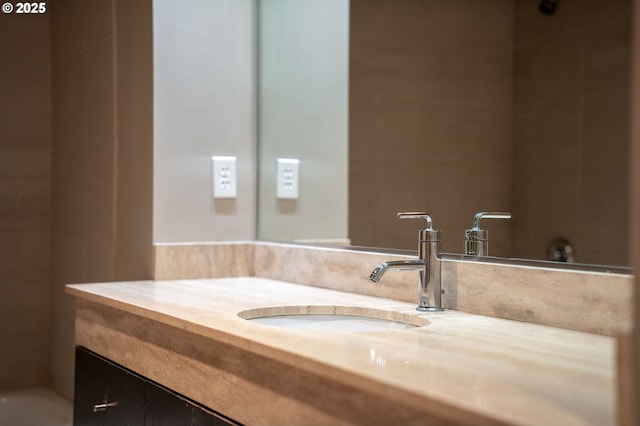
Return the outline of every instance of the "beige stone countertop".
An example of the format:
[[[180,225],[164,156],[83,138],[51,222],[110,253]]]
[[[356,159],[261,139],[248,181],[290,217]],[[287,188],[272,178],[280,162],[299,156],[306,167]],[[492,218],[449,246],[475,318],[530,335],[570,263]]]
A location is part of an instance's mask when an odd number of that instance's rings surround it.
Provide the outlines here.
[[[76,297],[134,314],[249,351],[339,382],[348,384],[442,414],[443,418],[458,422],[535,425],[615,425],[615,344],[612,338],[454,311],[418,313],[413,304],[253,277],[192,280],[127,282],[68,285],[67,291]],[[402,312],[428,319],[427,325],[411,329],[367,332],[307,331],[284,329],[255,323],[239,318],[238,313],[247,309],[288,305],[325,305],[352,306]]]

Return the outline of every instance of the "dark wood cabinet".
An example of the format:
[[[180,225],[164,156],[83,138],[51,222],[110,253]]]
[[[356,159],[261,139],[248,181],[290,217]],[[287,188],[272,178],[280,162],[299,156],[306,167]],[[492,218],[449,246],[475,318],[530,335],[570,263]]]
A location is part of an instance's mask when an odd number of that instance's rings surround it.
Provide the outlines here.
[[[77,347],[76,354],[74,408],[74,426],[210,426],[239,425],[233,421],[119,365],[82,347]]]

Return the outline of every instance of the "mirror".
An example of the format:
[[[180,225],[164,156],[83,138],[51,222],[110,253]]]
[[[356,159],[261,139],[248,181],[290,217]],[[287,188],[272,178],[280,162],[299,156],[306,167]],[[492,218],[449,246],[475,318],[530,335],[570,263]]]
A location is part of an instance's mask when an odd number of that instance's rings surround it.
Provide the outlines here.
[[[514,258],[548,259],[550,246],[561,239],[570,242],[576,263],[628,265],[628,115],[631,19],[630,0],[546,1],[556,7],[554,13],[542,13],[540,0],[377,0],[308,0],[259,0],[259,192],[258,235],[259,239],[313,242],[405,249],[416,248],[416,232],[423,224],[395,219],[398,211],[425,210],[432,214],[435,228],[442,230],[442,251],[462,253],[465,233],[477,211],[511,211],[512,220],[485,220],[481,226],[490,232],[490,255]],[[280,157],[300,159],[298,199],[277,199],[275,161]]]

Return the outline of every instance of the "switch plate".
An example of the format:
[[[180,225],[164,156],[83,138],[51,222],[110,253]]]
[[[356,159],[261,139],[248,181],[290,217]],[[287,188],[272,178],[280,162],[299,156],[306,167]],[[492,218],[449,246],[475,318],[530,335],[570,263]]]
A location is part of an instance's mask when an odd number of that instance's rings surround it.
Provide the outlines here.
[[[213,196],[215,198],[237,198],[237,184],[236,161],[236,157],[232,156],[214,156],[212,157]]]
[[[279,158],[277,160],[277,168],[276,172],[277,180],[277,199],[298,199],[299,195],[299,159]]]

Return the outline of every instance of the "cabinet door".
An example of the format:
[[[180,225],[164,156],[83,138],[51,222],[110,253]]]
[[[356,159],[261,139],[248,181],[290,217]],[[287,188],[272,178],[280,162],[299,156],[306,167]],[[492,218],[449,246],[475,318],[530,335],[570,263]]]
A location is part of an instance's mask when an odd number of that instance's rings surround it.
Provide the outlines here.
[[[74,426],[91,426],[104,425],[105,419],[105,411],[94,411],[95,404],[104,401],[105,397],[107,372],[106,368],[107,364],[98,358],[81,348],[76,348],[75,372],[74,411]]]
[[[158,386],[150,382],[146,384],[145,395],[147,410],[144,426],[180,426],[187,425],[186,421],[188,413],[188,404],[184,401]]]
[[[217,413],[208,411],[207,409],[197,405],[192,405],[189,419],[193,423],[187,423],[192,426],[196,425],[221,426],[240,426],[241,424],[225,417]],[[208,418],[208,423],[201,423],[203,418]]]
[[[74,403],[74,426],[118,426],[139,425],[143,424],[145,412],[144,401],[144,388],[145,382],[140,380],[137,376],[102,358],[82,348],[76,348],[76,365]]]
[[[138,426],[143,425],[146,411],[144,399],[145,383],[136,375],[113,364],[107,364],[106,400],[117,405],[106,408],[104,412],[105,416],[105,426]]]
[[[74,426],[223,426],[239,424],[203,407],[160,385],[122,367],[79,346],[76,350],[76,358],[74,416]]]
[[[147,411],[145,419],[145,426],[219,426],[238,425],[238,423],[234,422],[206,409],[203,407],[153,382],[149,382],[145,392]]]

